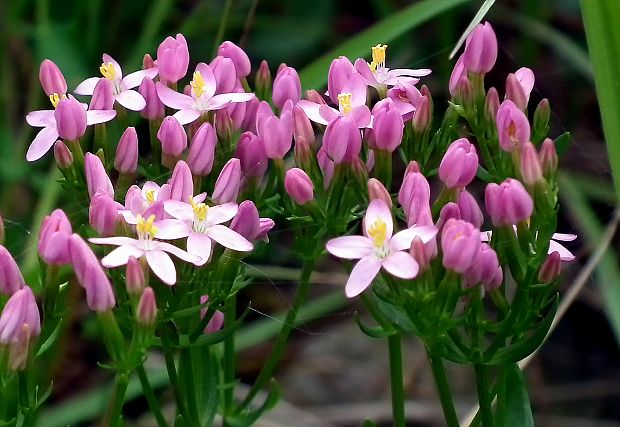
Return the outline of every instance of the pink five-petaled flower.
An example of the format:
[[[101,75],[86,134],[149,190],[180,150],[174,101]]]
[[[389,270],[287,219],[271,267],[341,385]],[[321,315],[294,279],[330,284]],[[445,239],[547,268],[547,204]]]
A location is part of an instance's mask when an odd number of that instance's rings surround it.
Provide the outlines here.
[[[212,251],[212,239],[227,248],[237,251],[245,252],[253,250],[253,245],[246,238],[222,224],[232,219],[238,211],[238,206],[234,203],[227,203],[210,207],[202,202],[196,202],[196,198],[190,197],[190,204],[173,200],[166,201],[164,205],[166,212],[175,218],[161,221],[158,238],[173,239],[187,237],[187,251],[200,259],[193,263],[198,266],[203,265],[208,262]]]
[[[141,70],[131,73],[124,77],[120,65],[109,55],[103,54],[102,58],[103,62],[100,69],[102,76],[112,82],[114,99],[125,108],[135,111],[140,111],[146,106],[146,102],[143,96],[137,91],[132,89],[139,86],[144,78],[152,79],[157,75],[158,69],[152,68]],[[85,80],[76,87],[75,93],[82,95],[92,95],[101,77],[92,77]]]
[[[431,69],[395,69],[391,70],[385,66],[386,53],[387,45],[379,44],[371,48],[372,56],[372,63],[367,63],[363,58],[358,58],[355,62],[354,67],[364,78],[367,85],[376,88],[383,86],[391,86],[404,83],[411,83],[415,84],[420,80],[416,78],[425,76],[431,73]]]
[[[346,297],[354,297],[363,292],[371,283],[382,267],[394,276],[405,279],[412,279],[418,274],[419,266],[412,256],[407,252],[414,238],[419,237],[425,244],[433,239],[437,232],[435,226],[413,227],[401,231],[393,235],[393,222],[390,210],[383,200],[375,199],[370,202],[363,223],[364,236],[345,236],[332,239],[327,242],[326,248],[332,255],[346,259],[361,259],[353,268],[345,287]]]
[[[123,237],[91,238],[89,241],[96,244],[113,245],[119,246],[101,260],[102,265],[109,268],[116,267],[127,264],[131,256],[138,258],[145,256],[147,262],[153,272],[167,285],[174,285],[176,281],[176,270],[173,261],[167,253],[172,254],[185,261],[195,263],[199,261],[198,257],[190,254],[171,244],[153,240],[157,231],[157,226],[154,224],[155,220],[155,215],[151,215],[147,220],[138,215],[137,219],[136,230],[138,235],[138,239]]]
[[[75,105],[69,105],[66,103],[75,103],[81,108],[86,109],[86,106],[79,103],[75,98],[71,97],[67,98],[63,95],[54,94],[49,97],[55,109],[60,105],[61,112],[57,114],[57,110],[43,110],[33,111],[27,114],[26,121],[30,126],[42,128],[31,143],[26,154],[26,161],[36,161],[49,151],[59,137],[60,136],[65,137],[59,134],[59,127],[67,127],[66,120],[68,114],[64,114],[64,110],[69,110],[66,106],[75,107]],[[112,120],[116,115],[115,110],[92,110],[85,111],[86,119],[86,126],[96,124],[103,123]],[[72,113],[78,110],[76,108],[71,108]]]
[[[191,96],[176,92],[160,82],[156,84],[157,92],[161,100],[166,106],[179,110],[173,116],[183,125],[193,122],[203,114],[209,111],[222,109],[232,102],[245,102],[250,100],[256,96],[252,93],[224,93],[216,95],[216,79],[210,66],[204,63],[199,63],[193,75],[193,79],[190,83],[191,89]]]

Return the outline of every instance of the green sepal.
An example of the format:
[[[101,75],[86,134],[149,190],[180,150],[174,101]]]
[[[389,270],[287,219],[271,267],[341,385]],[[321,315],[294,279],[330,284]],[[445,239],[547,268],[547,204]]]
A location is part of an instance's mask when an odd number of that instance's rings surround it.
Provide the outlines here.
[[[357,324],[362,332],[366,335],[370,337],[379,339],[386,338],[393,335],[398,332],[394,329],[386,329],[380,326],[368,326],[363,323],[360,317],[358,311],[354,315],[354,319]]]

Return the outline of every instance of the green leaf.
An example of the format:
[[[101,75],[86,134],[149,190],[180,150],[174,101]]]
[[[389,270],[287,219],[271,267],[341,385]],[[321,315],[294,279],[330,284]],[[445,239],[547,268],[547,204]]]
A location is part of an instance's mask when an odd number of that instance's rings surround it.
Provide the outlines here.
[[[470,32],[481,22],[484,17],[488,12],[495,2],[495,0],[485,0],[485,1],[480,8],[466,29],[461,36],[456,45],[449,55],[449,59],[453,58],[465,41]]]
[[[364,324],[361,319],[357,311],[354,315],[354,319],[357,324],[362,332],[366,335],[372,338],[378,338],[376,339],[386,338],[396,333],[396,330],[393,329],[387,330],[380,326],[371,327]]]
[[[379,43],[389,43],[400,36],[442,13],[457,6],[465,3],[470,0],[424,0],[413,4],[398,12],[387,17],[375,25],[353,37],[328,52],[302,69],[299,74],[304,88],[319,88],[327,82],[327,74],[331,61],[335,58],[342,55],[352,58],[360,57],[368,54],[370,47]]]
[[[498,396],[497,420],[497,426],[526,427],[533,427],[534,423],[527,388],[523,374],[516,363],[514,363],[503,367],[501,390],[500,392],[505,394],[502,396]]]
[[[227,425],[234,427],[243,427],[250,426],[256,422],[265,412],[273,408],[281,397],[281,390],[273,380],[267,396],[267,397],[261,406],[254,410],[249,412],[245,412],[237,417],[231,417],[226,419]]]

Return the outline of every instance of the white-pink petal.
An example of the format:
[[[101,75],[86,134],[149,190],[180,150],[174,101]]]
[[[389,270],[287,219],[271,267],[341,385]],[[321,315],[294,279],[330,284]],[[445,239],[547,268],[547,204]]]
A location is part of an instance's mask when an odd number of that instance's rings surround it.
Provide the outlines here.
[[[183,238],[188,236],[191,232],[191,226],[185,222],[177,219],[164,219],[156,222],[157,232],[155,238],[167,240]]]
[[[574,241],[577,237],[577,235],[575,234],[555,233],[554,233],[551,238],[551,239],[561,241]]]
[[[572,261],[576,258],[569,250],[559,243],[553,240],[550,240],[548,254],[550,254],[554,252],[558,252],[562,261]]]
[[[433,71],[429,69],[390,69],[387,74],[388,77],[406,76],[413,77],[421,77],[429,75]]]
[[[131,89],[139,86],[144,78],[154,79],[158,72],[158,68],[148,68],[150,69],[140,70],[129,74],[122,79],[121,86],[125,89]]]
[[[209,227],[206,232],[207,235],[221,245],[228,248],[236,251],[247,252],[253,250],[253,245],[240,234],[220,224],[216,224]]]
[[[85,80],[79,84],[76,88],[74,92],[80,95],[93,95],[96,84],[99,82],[100,77],[90,77]]]
[[[136,258],[140,258],[144,253],[144,251],[132,245],[122,245],[113,250],[100,261],[104,267],[111,268],[116,267],[127,264],[128,260],[132,256]]]
[[[349,259],[359,259],[372,254],[375,250],[372,240],[364,236],[342,236],[329,240],[326,245],[326,248],[329,253],[340,258]]]
[[[381,260],[374,255],[370,255],[361,259],[353,268],[345,286],[345,292],[347,297],[351,298],[356,296],[363,292],[372,282],[380,270],[382,264]]]
[[[102,60],[104,64],[111,63],[112,63],[115,73],[115,80],[121,81],[122,77],[122,70],[118,62],[113,58],[109,55],[104,53],[102,56]]]
[[[256,96],[252,93],[226,93],[222,94],[219,94],[212,97],[209,102],[209,110],[215,110],[220,109],[226,106],[231,103],[247,102]]]
[[[181,125],[185,125],[193,122],[198,119],[201,115],[200,111],[192,107],[190,108],[182,109],[176,112],[173,116]]]
[[[157,82],[156,87],[157,93],[160,99],[166,106],[179,110],[191,108],[194,104],[194,99],[189,96],[175,91],[159,82]]]
[[[34,161],[39,159],[50,150],[59,136],[56,126],[48,126],[39,131],[30,145],[26,154],[26,161]]]
[[[386,203],[380,199],[375,199],[370,202],[363,221],[364,234],[367,235],[370,228],[376,223],[385,223],[386,227],[386,239],[388,240],[392,237],[393,229],[393,225],[391,212]]]
[[[177,219],[184,221],[193,221],[194,215],[193,209],[190,204],[175,200],[165,200],[164,203],[164,208],[165,212]]]
[[[413,257],[406,252],[400,251],[389,254],[382,262],[382,266],[392,275],[403,279],[413,279],[419,273],[419,266]]]
[[[389,242],[389,247],[390,251],[400,251],[409,249],[414,238],[419,237],[423,243],[428,243],[436,236],[438,229],[433,226],[413,226],[395,234]]]
[[[135,111],[141,111],[146,106],[146,102],[144,98],[140,93],[132,89],[128,89],[121,92],[115,96],[116,101],[124,107],[130,110]]]
[[[189,235],[187,241],[187,249],[189,253],[193,255],[197,255],[201,259],[194,264],[198,266],[203,265],[208,262],[211,255],[212,243],[211,239],[206,235],[202,233],[198,233],[194,232]]]
[[[312,121],[323,125],[327,125],[328,121],[321,116],[320,112],[320,108],[321,104],[316,103],[306,100],[301,100],[296,104],[300,106],[308,118],[308,119]]]
[[[102,123],[107,122],[113,119],[116,115],[116,110],[90,110],[86,112],[87,118],[87,125],[99,124]]]
[[[200,258],[187,252],[171,244],[165,242],[155,241],[151,243],[153,244],[154,250],[162,250],[174,255],[180,259],[184,261],[189,262],[195,264]]]
[[[173,262],[169,255],[161,250],[152,250],[145,253],[147,262],[154,274],[158,276],[162,282],[168,285],[174,285],[176,281],[176,270]]]
[[[237,213],[238,209],[238,205],[236,203],[232,202],[214,206],[208,209],[207,218],[207,222],[209,225],[220,224],[228,221],[232,219]],[[196,197],[194,199],[196,202]]]
[[[29,125],[35,127],[41,127],[56,126],[56,122],[54,114],[54,110],[38,110],[27,113],[26,120]]]

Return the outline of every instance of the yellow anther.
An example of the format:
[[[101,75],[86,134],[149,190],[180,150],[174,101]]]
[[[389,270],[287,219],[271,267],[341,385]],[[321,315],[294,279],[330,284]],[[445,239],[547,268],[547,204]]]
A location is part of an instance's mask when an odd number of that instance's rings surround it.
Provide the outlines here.
[[[203,221],[206,219],[209,208],[209,206],[204,203],[195,203],[195,202],[191,196],[190,198],[190,205],[192,206],[194,213],[195,216],[198,221]]]
[[[145,220],[141,215],[137,215],[137,220],[136,229],[140,237],[148,239],[152,239],[154,237],[158,230],[154,223],[156,218],[155,215],[150,215],[148,219]]]
[[[205,93],[206,89],[206,84],[200,72],[196,70],[193,74],[193,79],[190,83],[190,85],[194,91],[194,95],[195,97],[199,97],[203,95]]]
[[[341,93],[337,95],[337,96],[339,103],[340,108],[344,115],[347,115],[352,109],[351,101],[352,95],[351,93]]]
[[[56,108],[61,99],[67,99],[66,95],[65,94],[59,95],[58,93],[54,93],[50,95],[49,98],[54,108]]]
[[[379,67],[385,67],[386,53],[387,45],[378,44],[371,48],[372,54],[372,61],[370,64],[371,71],[375,71]]]
[[[150,190],[146,190],[145,195],[146,200],[149,204],[153,204],[155,201],[155,190],[151,189]]]
[[[379,219],[377,219],[371,226],[368,231],[368,236],[372,239],[375,246],[379,248],[383,247],[385,243],[387,236],[387,226],[385,222]]]
[[[100,71],[103,76],[104,77],[109,80],[114,81],[116,76],[116,72],[114,66],[111,62],[107,62],[109,63],[103,63],[100,67]]]

